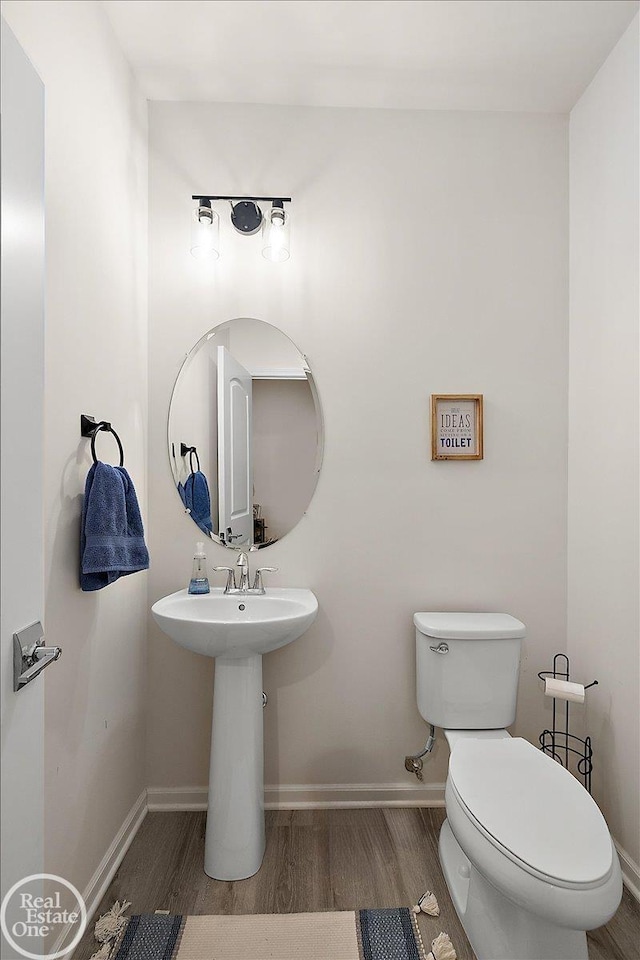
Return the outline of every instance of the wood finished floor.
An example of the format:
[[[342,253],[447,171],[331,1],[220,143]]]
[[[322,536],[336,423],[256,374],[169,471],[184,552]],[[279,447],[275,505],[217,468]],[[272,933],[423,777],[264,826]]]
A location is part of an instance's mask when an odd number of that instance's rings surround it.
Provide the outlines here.
[[[262,869],[252,878],[231,883],[212,880],[203,872],[205,812],[148,814],[99,906],[96,917],[107,910],[115,900],[131,900],[130,913],[152,913],[158,909],[177,914],[241,914],[280,913],[410,906],[427,888],[436,893],[441,909],[440,918],[419,917],[425,947],[442,929],[450,934],[460,960],[475,960],[447,892],[438,859],[437,838],[445,815],[443,808],[370,808],[290,811],[266,812],[267,845]],[[640,960],[640,907],[625,889],[622,905],[611,923],[589,934],[589,960]],[[92,922],[74,954],[74,960],[88,960],[96,948]]]

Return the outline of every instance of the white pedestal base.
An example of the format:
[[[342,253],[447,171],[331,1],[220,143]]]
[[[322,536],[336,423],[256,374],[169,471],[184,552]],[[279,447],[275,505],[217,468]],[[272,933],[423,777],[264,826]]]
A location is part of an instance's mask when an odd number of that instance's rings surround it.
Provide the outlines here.
[[[217,658],[215,672],[209,791],[205,849],[205,873],[212,878],[226,881],[249,878],[259,870],[265,850],[263,760],[262,655],[238,659]]]

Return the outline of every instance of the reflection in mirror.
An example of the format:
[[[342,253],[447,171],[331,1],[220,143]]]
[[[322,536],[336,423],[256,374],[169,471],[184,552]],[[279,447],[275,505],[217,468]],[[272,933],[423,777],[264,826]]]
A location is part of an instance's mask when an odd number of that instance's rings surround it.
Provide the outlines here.
[[[317,482],[322,453],[322,423],[319,403],[309,365],[290,339],[275,327],[257,319],[239,318],[214,327],[189,352],[176,381],[170,405],[168,436],[170,460],[175,484],[184,509],[206,535],[228,547],[253,546],[261,548],[278,541],[294,527],[307,509]]]
[[[198,526],[209,536],[212,532],[213,528],[211,516],[211,502],[208,483],[205,473],[201,471],[199,457],[195,446],[188,447],[183,441],[180,446],[181,457],[189,455],[189,472],[183,484],[181,480],[178,480],[177,488],[184,506]]]

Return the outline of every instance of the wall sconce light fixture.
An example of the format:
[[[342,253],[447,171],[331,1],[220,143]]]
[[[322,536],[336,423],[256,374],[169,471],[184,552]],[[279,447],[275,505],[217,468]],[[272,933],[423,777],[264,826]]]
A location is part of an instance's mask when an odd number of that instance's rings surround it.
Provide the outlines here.
[[[219,256],[219,214],[212,208],[210,200],[202,197],[192,212],[190,252],[198,260],[217,260]]]
[[[219,230],[219,217],[211,202],[228,201],[231,207],[231,224],[237,232],[246,236],[256,235],[262,228],[262,253],[265,258],[273,262],[283,262],[290,258],[290,215],[284,205],[291,202],[291,197],[241,197],[202,195],[193,195],[192,200],[197,201],[192,220],[191,254],[198,259],[218,259],[220,253]],[[271,205],[265,216],[258,203],[266,203]]]
[[[263,248],[262,253],[265,258],[273,262],[282,262],[288,259],[290,255],[290,218],[288,212],[284,208],[283,200],[274,199],[263,227]]]

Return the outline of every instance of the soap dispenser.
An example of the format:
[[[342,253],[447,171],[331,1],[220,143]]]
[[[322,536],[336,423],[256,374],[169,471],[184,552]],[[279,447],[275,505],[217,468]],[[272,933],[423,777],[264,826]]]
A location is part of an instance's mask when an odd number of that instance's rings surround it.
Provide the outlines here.
[[[207,575],[206,556],[204,549],[204,542],[198,542],[196,545],[196,550],[194,554],[192,574],[188,589],[188,594],[207,594],[211,591]]]

